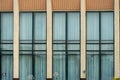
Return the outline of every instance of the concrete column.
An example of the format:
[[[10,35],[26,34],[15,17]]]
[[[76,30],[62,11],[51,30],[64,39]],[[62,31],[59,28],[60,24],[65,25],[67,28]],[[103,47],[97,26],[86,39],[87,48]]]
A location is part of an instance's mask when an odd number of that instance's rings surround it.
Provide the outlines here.
[[[81,75],[81,80],[86,80],[86,0],[81,0],[81,72],[80,77]]]
[[[119,26],[120,28],[119,23],[119,0],[114,0],[114,28],[115,38],[114,42],[115,40],[114,44],[115,42],[115,58],[114,56],[115,62],[115,63],[114,67],[115,65],[114,70],[115,68],[114,72],[115,70],[114,74],[115,80],[118,78],[120,78],[120,30]]]
[[[52,80],[52,11],[51,0],[47,0],[47,80]]]
[[[13,3],[14,7],[14,52],[13,56],[14,56],[13,60],[14,62],[14,66],[13,71],[14,69],[14,75],[12,76],[14,76],[13,80],[19,80],[19,9],[18,0],[14,0],[14,5]]]

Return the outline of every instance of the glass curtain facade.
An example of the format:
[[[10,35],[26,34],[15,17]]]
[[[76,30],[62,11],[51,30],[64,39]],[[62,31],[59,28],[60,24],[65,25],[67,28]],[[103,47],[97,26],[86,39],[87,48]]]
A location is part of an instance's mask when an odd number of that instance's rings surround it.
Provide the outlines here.
[[[0,48],[0,80],[12,80],[13,78],[13,13],[0,13],[0,45],[1,43]]]
[[[32,80],[30,79],[39,80],[46,80],[46,13],[20,13],[20,80]]]
[[[80,78],[80,13],[78,12],[54,12],[53,15],[53,80],[79,80]]]
[[[112,80],[113,78],[114,69],[113,65],[114,67],[113,61],[114,63],[113,57],[114,59],[114,37],[113,30],[114,32],[113,27],[114,23],[113,16],[113,12],[87,12],[87,80]]]

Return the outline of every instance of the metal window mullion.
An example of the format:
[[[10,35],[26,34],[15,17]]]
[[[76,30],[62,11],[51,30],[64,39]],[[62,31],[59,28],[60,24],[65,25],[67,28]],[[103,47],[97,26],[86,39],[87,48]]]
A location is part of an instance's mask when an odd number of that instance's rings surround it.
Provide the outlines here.
[[[35,76],[35,64],[34,51],[34,35],[35,37],[34,32],[34,11],[32,14],[32,74],[34,78]]]
[[[67,51],[68,46],[67,42],[68,38],[68,24],[67,20],[68,16],[67,15],[67,11],[65,14],[65,20],[66,18],[65,22],[66,20],[65,24],[66,22],[65,29],[66,29],[65,32],[65,44],[66,44],[65,48],[66,52],[65,50],[66,54],[66,80],[68,80],[68,49]]]

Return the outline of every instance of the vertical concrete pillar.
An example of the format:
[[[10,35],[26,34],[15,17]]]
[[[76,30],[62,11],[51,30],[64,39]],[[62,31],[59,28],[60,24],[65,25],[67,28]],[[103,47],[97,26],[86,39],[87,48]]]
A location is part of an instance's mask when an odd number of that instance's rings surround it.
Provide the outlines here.
[[[81,74],[80,77],[81,75],[81,80],[86,80],[86,0],[81,0]]]
[[[47,80],[52,80],[52,9],[51,0],[47,0]]]
[[[13,63],[14,67],[13,68],[14,72],[12,73],[14,73],[13,78],[13,80],[19,80],[19,9],[18,0],[14,0],[13,2],[14,2],[13,6],[14,4],[13,8],[14,6],[14,49],[13,58],[14,56],[13,60],[14,62]]]
[[[119,78],[120,78],[120,30],[119,26],[120,28],[119,23],[119,0],[114,0],[114,28],[115,38],[114,42],[115,40],[114,44],[115,42],[115,52],[114,50],[115,54],[114,56],[116,57],[114,57],[115,61],[114,59],[115,64],[114,67],[115,65],[114,70],[115,68],[114,72],[115,70],[114,74],[115,80]]]

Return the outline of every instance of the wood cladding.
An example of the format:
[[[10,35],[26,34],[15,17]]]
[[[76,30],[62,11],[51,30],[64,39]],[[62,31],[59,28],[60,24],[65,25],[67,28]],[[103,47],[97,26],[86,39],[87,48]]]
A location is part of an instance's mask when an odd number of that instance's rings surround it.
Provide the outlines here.
[[[52,10],[54,11],[58,11],[56,10],[61,11],[79,11],[80,9],[80,1],[82,0],[51,0],[52,2]],[[46,9],[46,0],[19,0],[19,7],[20,11],[45,11]],[[94,10],[92,11],[97,10],[114,10],[114,0],[86,0],[86,9],[89,10]],[[13,11],[13,0],[0,0],[0,11]],[[120,4],[120,0],[119,3]],[[118,6],[120,7],[120,5]]]
[[[55,10],[80,10],[80,0],[52,0],[52,9]]]
[[[119,1],[119,10],[120,8],[120,0]]]
[[[86,0],[86,6],[87,10],[114,10],[114,0]]]
[[[13,0],[0,0],[0,11],[13,11]]]
[[[46,10],[46,0],[19,0],[19,7],[20,11],[37,11],[44,10],[42,11]]]

